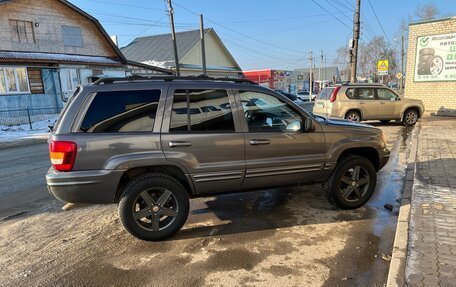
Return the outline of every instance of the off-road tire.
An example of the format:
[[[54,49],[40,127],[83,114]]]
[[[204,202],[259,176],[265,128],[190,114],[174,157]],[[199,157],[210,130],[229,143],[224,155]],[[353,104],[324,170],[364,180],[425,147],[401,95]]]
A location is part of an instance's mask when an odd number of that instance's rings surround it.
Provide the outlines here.
[[[424,48],[419,51],[419,56],[421,57],[427,55],[433,55],[435,54],[435,50],[432,48]]]
[[[345,156],[339,160],[332,174],[326,182],[322,184],[322,188],[325,195],[328,201],[334,206],[343,209],[355,209],[360,207],[364,205],[370,198],[375,190],[377,177],[375,168],[371,161],[364,157],[356,155],[349,155]],[[345,200],[342,196],[339,184],[342,177],[346,171],[350,166],[354,166],[359,165],[366,169],[369,174],[369,178],[370,182],[366,193],[360,201],[356,202],[349,202]]]
[[[139,239],[149,241],[156,241],[163,240],[172,236],[180,230],[186,221],[189,211],[189,200],[187,192],[184,186],[174,178],[164,174],[158,173],[149,173],[141,176],[128,183],[123,193],[118,206],[118,211],[120,220],[125,229],[132,235]],[[140,226],[134,218],[132,210],[140,193],[149,188],[155,188],[163,188],[170,191],[177,202],[178,207],[178,211],[173,222],[169,226],[162,230],[155,231],[147,230]]]

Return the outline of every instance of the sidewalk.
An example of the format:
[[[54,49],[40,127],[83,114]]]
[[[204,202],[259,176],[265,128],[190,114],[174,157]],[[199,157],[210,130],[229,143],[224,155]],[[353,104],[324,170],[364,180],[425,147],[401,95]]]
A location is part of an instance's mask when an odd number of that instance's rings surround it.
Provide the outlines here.
[[[405,281],[408,286],[456,286],[456,117],[426,117],[421,120],[417,147],[415,175],[411,200],[407,256],[405,268]]]

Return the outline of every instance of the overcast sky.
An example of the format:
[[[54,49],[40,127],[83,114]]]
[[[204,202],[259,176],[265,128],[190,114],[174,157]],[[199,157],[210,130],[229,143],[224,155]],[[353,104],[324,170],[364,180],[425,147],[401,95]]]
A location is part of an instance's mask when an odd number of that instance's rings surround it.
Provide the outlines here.
[[[326,55],[328,67],[337,61],[335,51],[338,47],[346,45],[352,35],[352,24],[354,0],[282,0],[278,1],[266,0],[186,0],[173,0],[175,13],[176,31],[199,29],[199,19],[197,14],[203,14],[205,18],[205,26],[214,28],[232,54],[244,70],[264,68],[283,69],[291,69],[309,66],[307,52],[312,50],[319,55],[322,49]],[[166,2],[162,0],[71,0],[71,2],[95,17],[101,22],[110,35],[118,35],[120,46],[126,46],[134,37],[169,33],[169,18],[166,12]],[[402,19],[407,19],[415,14],[415,7],[432,1],[412,0],[362,0],[362,32],[361,41],[368,41],[375,35],[386,35],[391,45],[397,47],[394,38],[398,36],[397,31]],[[438,7],[442,16],[455,15],[454,0],[439,0],[431,2]]]

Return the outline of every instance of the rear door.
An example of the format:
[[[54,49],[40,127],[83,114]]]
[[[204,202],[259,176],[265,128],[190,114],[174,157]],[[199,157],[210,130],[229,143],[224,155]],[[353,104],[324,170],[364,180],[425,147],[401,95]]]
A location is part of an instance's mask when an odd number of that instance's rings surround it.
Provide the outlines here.
[[[379,88],[377,89],[376,89],[378,101],[379,102],[378,113],[378,118],[381,119],[396,119],[400,118],[400,109],[398,112],[398,106],[397,102],[398,96],[394,93],[388,89],[384,88]]]
[[[368,120],[377,119],[378,117],[378,109],[379,103],[375,96],[375,89],[373,88],[368,87],[362,88],[356,88],[357,97],[356,95],[356,97],[359,102],[359,105],[361,109],[362,113],[362,119],[364,120]]]
[[[324,149],[325,144],[323,133],[319,124],[315,121],[315,130],[306,132],[298,128],[304,126],[305,116],[309,117],[304,112],[274,95],[261,90],[239,90],[236,97],[242,104],[242,113],[239,113],[245,134],[247,172],[243,185],[245,190],[284,185],[291,185],[303,182],[307,182],[317,179],[325,162]]]
[[[244,158],[245,152],[244,139],[238,118],[234,116],[232,108],[234,101],[233,95],[226,89],[213,88],[204,85],[193,88],[180,84],[170,88],[166,105],[161,138],[162,146],[167,159],[185,168],[192,180],[198,193],[210,193],[235,191],[239,189],[244,178],[245,170],[245,163]]]

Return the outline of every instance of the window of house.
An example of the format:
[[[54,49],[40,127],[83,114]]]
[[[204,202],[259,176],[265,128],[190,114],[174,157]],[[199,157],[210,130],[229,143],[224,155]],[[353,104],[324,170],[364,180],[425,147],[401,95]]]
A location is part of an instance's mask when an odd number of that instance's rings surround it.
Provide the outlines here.
[[[161,92],[160,90],[133,90],[129,91],[120,91],[100,92],[96,94],[85,116],[80,129],[85,132],[100,133],[144,132],[152,132],[155,120],[156,114]]]
[[[14,20],[10,19],[9,21],[10,29],[12,37],[13,42],[24,43],[35,43],[35,38],[33,24],[32,22],[19,20]]]
[[[83,42],[81,28],[79,27],[69,26],[63,25],[61,26],[62,30],[62,34],[64,46],[75,47],[83,47]]]
[[[30,91],[29,87],[28,76],[26,68],[20,68],[0,67],[0,94],[12,94],[29,93]]]
[[[172,111],[171,122],[169,132],[235,132],[234,122],[231,108],[226,90],[176,90],[174,96]]]

